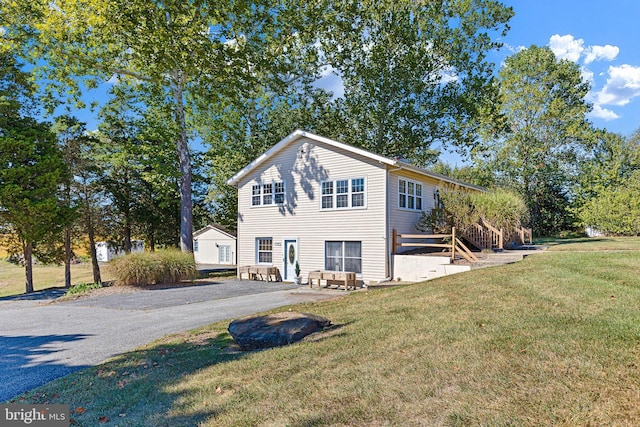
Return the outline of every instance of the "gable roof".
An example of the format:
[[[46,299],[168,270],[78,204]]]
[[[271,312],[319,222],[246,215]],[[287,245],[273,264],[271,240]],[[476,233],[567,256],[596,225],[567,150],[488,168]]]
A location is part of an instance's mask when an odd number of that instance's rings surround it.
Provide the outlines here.
[[[223,226],[218,224],[214,224],[216,225],[207,225],[204,227],[198,230],[193,233],[193,237],[194,239],[199,236],[210,230],[214,230],[219,232],[229,237],[235,239],[237,235]]]
[[[228,185],[237,186],[241,179],[247,176],[255,169],[266,162],[271,158],[294,142],[302,138],[306,138],[370,159],[389,166],[410,171],[445,182],[481,191],[486,191],[485,188],[454,179],[441,174],[435,173],[412,165],[400,159],[391,159],[348,144],[343,143],[302,130],[297,129],[258,157],[226,181]]]

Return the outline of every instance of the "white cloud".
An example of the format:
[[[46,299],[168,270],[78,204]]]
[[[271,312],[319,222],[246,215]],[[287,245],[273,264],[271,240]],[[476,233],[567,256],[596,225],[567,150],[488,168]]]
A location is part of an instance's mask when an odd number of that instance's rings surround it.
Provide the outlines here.
[[[526,49],[526,47],[522,45],[516,46],[515,47],[508,44],[509,43],[504,43],[503,46],[506,50],[513,53],[517,53],[521,51]]]
[[[609,77],[603,89],[597,93],[596,103],[600,105],[612,105],[623,106],[627,104],[634,98],[640,96],[640,66],[634,66],[625,64],[620,66],[610,66],[608,70]]]
[[[620,50],[618,46],[606,45],[602,46],[598,45],[592,45],[585,48],[583,39],[577,39],[572,35],[569,34],[561,36],[558,33],[550,37],[549,47],[559,59],[567,59],[576,63],[584,54],[584,63],[589,64],[593,62],[602,60],[611,61],[616,58]]]
[[[581,67],[580,70],[583,81],[587,82],[592,86],[593,86],[595,81],[593,72],[585,67]]]
[[[619,53],[620,49],[616,46],[608,45],[602,46],[594,45],[586,48],[585,55],[584,63],[588,64],[595,61],[601,60],[612,61],[616,58]]]
[[[558,59],[567,59],[574,62],[578,61],[584,49],[584,39],[576,39],[571,35],[560,36],[558,33],[550,37],[549,46]]]
[[[596,118],[604,119],[605,121],[609,121],[614,120],[620,118],[616,113],[608,109],[602,107],[597,104],[593,106],[593,110],[589,113],[589,117]]]

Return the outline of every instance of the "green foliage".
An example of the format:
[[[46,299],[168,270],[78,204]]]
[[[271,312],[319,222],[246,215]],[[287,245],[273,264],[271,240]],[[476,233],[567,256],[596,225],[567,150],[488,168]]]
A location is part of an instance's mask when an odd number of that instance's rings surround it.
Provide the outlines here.
[[[301,273],[300,267],[298,261],[296,261],[295,268],[295,272],[296,276],[300,277],[300,271]]]
[[[28,88],[24,87],[21,82],[24,77],[16,62],[2,53],[2,62],[0,83],[0,221],[10,225],[11,231],[18,237],[26,266],[26,292],[33,292],[32,257],[33,253],[44,263],[59,261],[63,255],[59,243],[61,230],[72,220],[73,210],[59,200],[58,195],[59,188],[69,175],[54,134],[50,132],[48,124],[21,115],[23,97],[30,95]]]
[[[133,253],[120,257],[116,258],[109,263],[109,269],[115,278],[116,285],[135,286],[170,283],[175,283],[184,280],[188,280],[197,277],[197,272],[193,255],[189,253],[185,253],[175,250],[165,250],[154,252],[143,252]]]
[[[590,145],[594,132],[586,118],[591,106],[584,100],[590,85],[583,80],[578,64],[565,60],[558,60],[549,48],[533,46],[507,58],[498,78],[500,97],[499,109],[502,116],[485,129],[485,145],[474,152],[475,160],[481,167],[494,171],[498,185],[514,189],[524,197],[531,214],[532,225],[538,232],[543,234],[555,232],[571,224],[567,209],[573,197],[572,190],[578,174],[578,158]]]
[[[421,231],[432,231],[436,233],[450,233],[453,226],[458,230],[465,231],[477,223],[482,218],[498,229],[503,229],[507,235],[516,228],[521,226],[528,221],[528,211],[525,201],[515,192],[502,189],[497,189],[487,192],[476,192],[472,193],[453,188],[439,191],[439,205],[429,213],[423,212],[416,228]]]
[[[420,219],[416,227],[419,231],[431,231],[436,234],[445,233],[450,233],[453,226],[460,231],[464,231],[479,221],[480,217],[474,205],[474,194],[453,188],[439,190],[439,204],[431,212],[427,213],[423,211]]]
[[[339,139],[389,157],[401,155],[420,165],[432,163],[439,153],[434,144],[465,148],[476,140],[478,119],[482,111],[491,110],[496,93],[492,83],[494,65],[487,61],[487,53],[500,47],[498,38],[505,35],[514,10],[496,1],[476,1],[458,0],[443,2],[419,2],[411,0],[383,0],[374,2],[333,2],[327,15],[331,20],[331,30],[320,43],[325,54],[344,82],[344,97],[338,103],[342,118]]]
[[[504,189],[496,189],[486,193],[477,193],[473,195],[473,201],[477,214],[498,229],[502,229],[508,235],[517,228],[527,223],[529,219],[529,212],[525,201],[520,195],[512,191]]]
[[[637,171],[619,185],[604,188],[580,207],[578,211],[579,218],[584,226],[590,227],[607,235],[626,236],[640,236],[640,171]]]
[[[581,159],[580,168],[580,174],[576,190],[576,204],[578,208],[582,203],[590,199],[606,189],[620,187],[635,171],[640,170],[640,129],[628,138],[606,131],[597,131],[592,144]]]
[[[92,283],[81,283],[79,284],[74,285],[67,290],[67,295],[76,295],[90,292],[92,290],[98,289],[102,288],[102,284]]]

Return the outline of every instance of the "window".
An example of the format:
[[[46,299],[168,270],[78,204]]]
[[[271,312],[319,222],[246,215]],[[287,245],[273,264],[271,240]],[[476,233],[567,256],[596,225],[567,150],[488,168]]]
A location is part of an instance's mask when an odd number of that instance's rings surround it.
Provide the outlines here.
[[[322,182],[322,209],[333,209],[333,182]]]
[[[439,190],[437,187],[434,193],[434,206],[441,209],[444,208],[444,205],[441,199]]]
[[[337,199],[336,208],[344,208],[349,207],[349,180],[340,180],[336,182],[336,194]]]
[[[325,210],[330,209],[342,209],[366,207],[365,196],[365,178],[356,178],[354,179],[349,179],[321,182],[321,189],[322,194],[321,203],[321,209]]]
[[[352,198],[352,207],[365,207],[364,188],[364,178],[359,178],[357,179],[352,179],[352,192],[351,190]]]
[[[362,272],[361,242],[357,241],[325,241],[325,269],[332,271],[349,271],[358,273]]]
[[[273,201],[273,195],[272,197],[273,190],[273,186],[270,184],[264,184],[262,189],[263,193],[263,205],[271,205]]]
[[[252,188],[252,206],[259,206],[261,203],[261,195],[260,197],[261,191],[261,186],[259,185],[253,185]]]
[[[274,199],[275,203],[280,205],[284,203],[284,192],[285,194],[284,186],[284,182],[278,182],[274,183]]]
[[[193,248],[194,252],[198,252],[199,244],[199,243],[196,239],[194,242],[194,246]]]
[[[404,209],[417,210],[422,210],[422,184],[412,181],[403,179],[399,179],[398,191],[399,195],[399,207]]]
[[[272,238],[256,238],[256,256],[258,264],[272,264],[273,258],[273,251]]]
[[[256,206],[280,205],[284,204],[285,194],[284,182],[274,182],[276,183],[261,184],[254,184],[252,187],[252,197],[251,202],[252,206]]]

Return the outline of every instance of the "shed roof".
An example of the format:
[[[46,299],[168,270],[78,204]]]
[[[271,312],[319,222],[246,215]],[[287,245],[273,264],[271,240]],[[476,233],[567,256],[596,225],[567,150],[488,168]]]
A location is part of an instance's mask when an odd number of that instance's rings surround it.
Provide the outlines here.
[[[229,237],[230,238],[236,239],[236,233],[229,230],[225,227],[221,225],[217,224],[213,225],[207,225],[204,227],[198,230],[193,233],[193,237],[194,239],[199,236],[210,230],[215,230]]]

